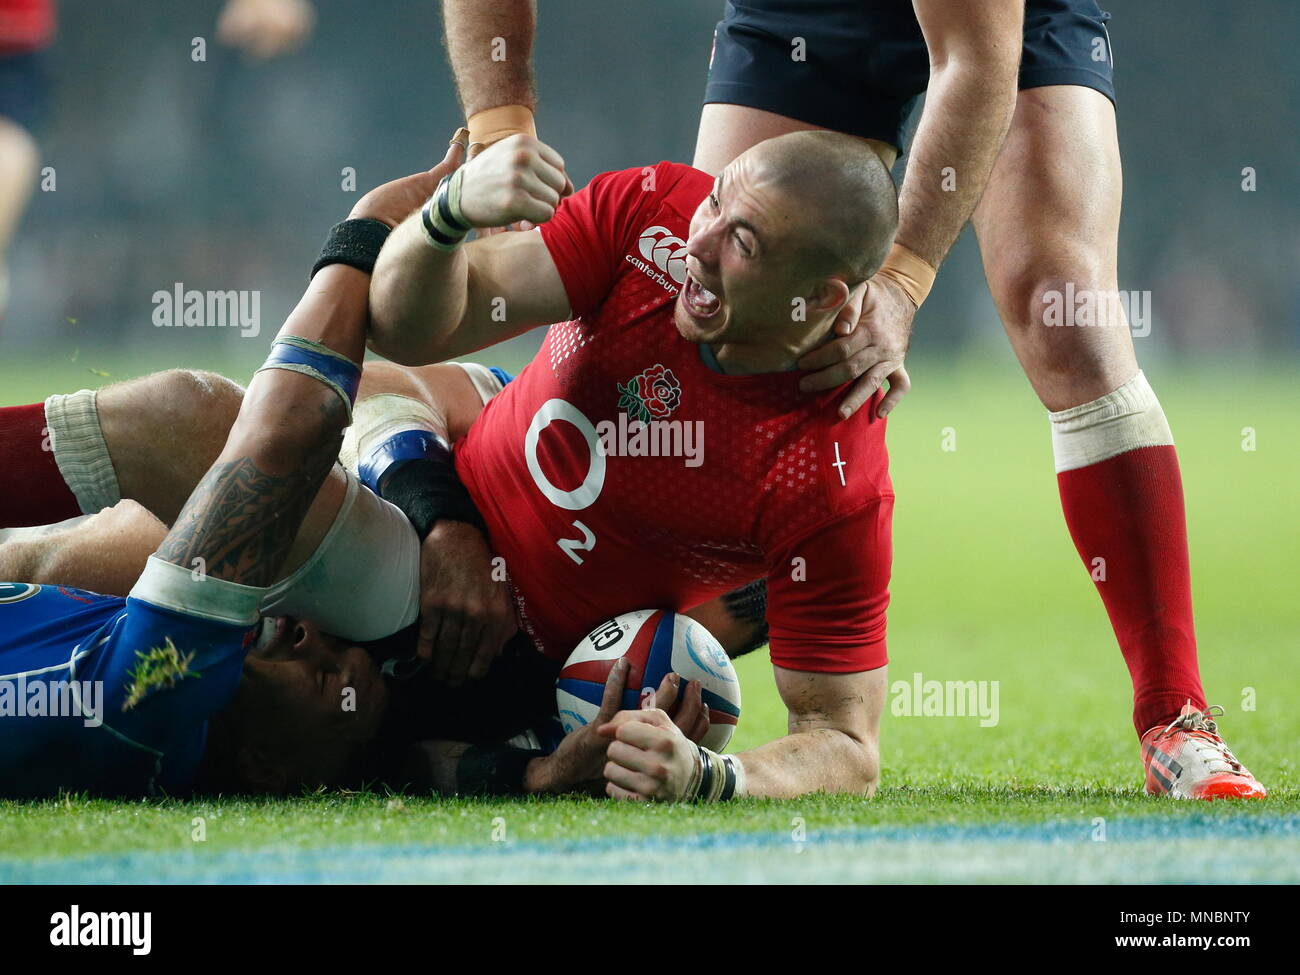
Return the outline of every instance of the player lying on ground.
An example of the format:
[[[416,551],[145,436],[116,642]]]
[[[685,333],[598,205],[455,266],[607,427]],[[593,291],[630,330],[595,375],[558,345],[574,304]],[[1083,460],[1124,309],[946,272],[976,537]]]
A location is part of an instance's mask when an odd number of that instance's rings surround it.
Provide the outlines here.
[[[800,359],[808,392],[855,379],[840,405],[856,410],[887,380],[890,392],[875,407],[883,417],[911,387],[904,363],[915,313],[963,225],[972,219],[992,293],[1014,350],[1049,415],[1061,502],[1072,538],[1090,574],[1102,558],[1108,571],[1096,583],[1130,673],[1147,791],[1185,798],[1264,795],[1264,789],[1219,739],[1199,680],[1182,488],[1174,442],[1159,401],[1137,364],[1124,307],[1117,302],[1117,239],[1122,187],[1107,14],[1092,0],[999,0],[976,4],[923,0],[870,3],[846,0],[810,5],[776,0],[728,4],[716,32],[693,166],[713,175],[764,138],[821,127],[858,136],[892,166],[904,145],[904,131],[919,95],[926,95],[902,184],[898,239],[867,293],[859,322],[845,314],[834,337]],[[518,132],[534,135],[532,57],[534,0],[444,0],[447,47],[474,144],[484,147]],[[1068,292],[1087,299],[1053,322],[1047,311]]]
[[[95,499],[118,493],[117,469],[133,494],[177,525],[168,531],[140,506],[125,506],[73,528],[0,544],[0,563],[33,571],[34,582],[0,583],[0,795],[34,797],[66,790],[123,795],[210,791],[286,791],[298,787],[359,782],[382,767],[380,724],[433,717],[457,733],[489,703],[511,702],[514,685],[484,681],[477,697],[460,694],[444,708],[417,693],[404,695],[412,714],[403,714],[368,648],[323,633],[309,620],[280,617],[276,627],[255,626],[264,607],[351,596],[354,608],[404,606],[418,593],[418,539],[401,512],[375,497],[335,467],[344,413],[337,393],[308,377],[274,370],[260,373],[242,404],[238,389],[218,378],[176,373],[188,382],[130,383],[110,391],[109,402],[133,404],[137,425],[151,418],[155,452],[116,435],[132,417],[111,409],[101,418],[93,395],[52,398],[46,429],[32,428],[33,408],[0,409],[1,499],[9,524],[98,510]],[[367,274],[346,266],[321,269],[282,334],[323,340],[358,361],[364,346]],[[560,787],[590,775],[587,766],[606,749],[592,729],[533,765],[535,788]],[[383,186],[362,199],[353,215],[393,224],[430,191],[443,169]],[[368,602],[365,586],[330,579],[366,569],[369,564],[405,562],[404,591]],[[665,680],[660,699],[695,737],[703,734],[700,693]],[[277,346],[277,368],[298,370],[325,353]],[[126,599],[60,585],[83,578]],[[345,384],[353,366],[334,355],[325,363]],[[347,555],[345,564],[316,558],[320,550]]]
[[[123,795],[185,792],[200,778],[219,788],[246,781],[251,764],[299,784],[328,783],[343,776],[375,732],[385,697],[375,667],[362,653],[282,668],[278,642],[255,648],[259,607],[294,547],[320,541],[310,530],[298,532],[310,507],[339,507],[340,492],[320,489],[336,460],[343,432],[349,422],[364,350],[369,276],[355,269],[336,264],[321,269],[280,332],[265,366],[255,376],[219,457],[193,491],[127,599],[61,588],[6,582],[0,590],[0,693],[9,697],[0,717],[0,789],[7,795],[40,796],[64,789]],[[352,690],[353,707],[339,707],[340,688]]]
[[[737,292],[715,285],[754,324],[771,319],[774,305],[786,321],[718,352],[735,369],[755,354],[774,369],[803,342],[814,341],[885,249],[892,230],[893,192],[882,166],[870,155],[843,156],[844,143],[813,138],[769,147],[736,172],[777,194],[768,224],[745,244],[776,247],[775,256],[735,275],[731,238],[718,217],[704,218],[709,184],[684,167],[665,164],[647,173],[612,174],[577,196],[555,228],[597,242],[581,228],[595,218],[617,221],[622,239],[590,264],[607,276],[626,269],[605,308],[608,337],[623,335],[622,364],[590,394],[608,402],[598,411],[573,392],[597,420],[672,414],[710,428],[708,455],[692,468],[682,456],[637,456],[627,443],[603,455],[584,437],[578,454],[565,452],[562,422],[527,443],[536,403],[549,400],[554,374],[525,374],[507,386],[475,422],[455,461],[487,526],[493,550],[505,555],[524,629],[555,667],[592,624],[637,606],[689,608],[766,572],[772,592],[772,649],[780,689],[790,709],[792,736],[744,755],[753,793],[790,796],[813,790],[869,790],[877,779],[876,737],[885,681],[883,632],[889,560],[888,517],[891,503],[880,422],[865,414],[845,426],[842,458],[830,398],[799,397],[790,372],[727,378],[696,357],[700,346],[682,341],[673,325],[675,292],[611,251],[640,253],[635,221],[682,235],[697,204],[705,224],[696,242],[727,247],[726,276]],[[468,254],[513,252],[518,262],[499,267],[513,283],[489,289],[526,314],[492,326],[499,337],[566,315],[570,304],[548,251],[514,250],[528,239],[492,238],[465,247]],[[878,228],[871,249],[829,253],[812,242],[810,223],[828,216],[794,175],[811,165],[849,198],[883,209],[862,219]],[[548,344],[573,381],[592,366],[580,323],[555,326]],[[683,734],[663,741],[676,752],[664,795],[683,795],[696,754]],[[601,504],[580,503],[590,457],[603,473]],[[656,710],[642,715],[629,734],[668,734],[665,715]],[[635,335],[618,322],[623,309],[650,316]],[[661,344],[657,363],[638,362],[643,337]],[[637,487],[656,483],[685,500],[673,504]],[[511,166],[518,158],[499,153],[482,155],[475,166],[496,160]],[[551,506],[573,513],[559,535]],[[847,261],[843,279],[822,273]],[[793,287],[802,294],[798,309],[789,303]],[[610,194],[632,203],[621,213]]]
[[[508,586],[493,577],[491,558],[480,529],[461,521],[439,519],[422,544],[403,514],[356,483],[357,429],[384,423],[404,406],[428,421],[428,429],[451,441],[459,440],[507,376],[470,363],[412,369],[371,361],[363,370],[353,425],[343,441],[351,472],[336,466],[322,491],[344,498],[342,506],[313,505],[284,572],[262,602],[267,644],[251,657],[245,669],[278,673],[352,655],[368,674],[367,658],[392,659],[403,669],[403,680],[386,675],[386,709],[367,776],[406,775],[394,784],[432,785],[443,791],[481,791],[488,786],[467,772],[451,782],[404,773],[396,753],[413,740],[436,739],[493,744],[534,728],[546,729],[555,707],[554,680],[558,670],[521,637],[501,646],[516,628]],[[220,450],[242,400],[240,386],[216,374],[175,370],[25,406],[0,409],[0,524],[26,525],[60,519],[79,511],[96,512],[45,527],[0,530],[0,576],[115,595],[127,595],[193,485]],[[761,594],[741,591],[692,610],[736,655],[765,641]],[[582,736],[557,755],[535,761],[528,791],[563,791],[598,775],[603,761],[581,755]],[[700,723],[700,687],[668,680],[658,701],[686,729]],[[422,609],[431,666],[407,674],[407,664],[417,653],[414,617]],[[250,765],[257,773],[240,784],[251,791],[280,791],[292,782]],[[417,565],[422,562],[426,578],[423,606],[418,602]],[[329,715],[338,704],[335,695],[326,701]]]

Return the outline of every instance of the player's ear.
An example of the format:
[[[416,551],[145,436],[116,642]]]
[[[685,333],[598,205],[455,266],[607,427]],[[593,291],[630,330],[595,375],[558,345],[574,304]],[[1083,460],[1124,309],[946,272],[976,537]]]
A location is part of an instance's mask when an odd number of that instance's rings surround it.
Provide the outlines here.
[[[840,277],[829,277],[822,279],[815,284],[807,299],[811,319],[826,314],[836,312],[847,303],[853,291]]]

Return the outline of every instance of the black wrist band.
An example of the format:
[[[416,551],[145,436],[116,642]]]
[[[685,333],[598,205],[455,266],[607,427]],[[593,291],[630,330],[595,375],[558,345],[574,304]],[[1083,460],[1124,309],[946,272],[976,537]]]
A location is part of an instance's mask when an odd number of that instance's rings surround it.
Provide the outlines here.
[[[443,519],[465,522],[485,532],[486,526],[467,490],[457,476],[453,465],[448,460],[433,458],[415,458],[395,464],[383,477],[379,485],[379,496],[398,507],[406,516],[423,542],[436,522]]]
[[[512,796],[524,794],[523,780],[529,763],[532,759],[544,755],[543,751],[520,749],[504,744],[494,745],[472,745],[462,755],[457,765],[456,776],[458,793],[465,795]]]
[[[391,231],[382,221],[366,218],[349,219],[335,225],[329,232],[320,254],[311,271],[311,278],[323,267],[333,264],[344,264],[368,274],[372,272],[380,250]]]

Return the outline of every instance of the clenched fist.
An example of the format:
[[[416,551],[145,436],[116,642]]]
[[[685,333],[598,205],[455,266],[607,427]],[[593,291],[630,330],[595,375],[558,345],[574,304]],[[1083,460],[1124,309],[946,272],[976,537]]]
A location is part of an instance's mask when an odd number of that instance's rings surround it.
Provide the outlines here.
[[[460,198],[460,213],[473,228],[500,227],[523,220],[536,224],[545,222],[553,216],[568,182],[562,158],[553,149],[531,136],[518,134],[498,142],[479,154],[465,166]]]

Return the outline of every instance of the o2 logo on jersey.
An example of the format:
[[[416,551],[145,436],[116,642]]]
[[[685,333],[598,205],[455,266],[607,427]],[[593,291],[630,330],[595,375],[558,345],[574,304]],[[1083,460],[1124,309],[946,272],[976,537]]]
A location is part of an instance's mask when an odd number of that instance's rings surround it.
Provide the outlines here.
[[[611,648],[621,641],[624,631],[615,620],[609,620],[599,626],[589,634],[587,638],[591,643],[596,651],[602,652]]]
[[[606,472],[606,456],[593,424],[577,407],[563,399],[553,398],[542,404],[530,423],[525,439],[525,453],[528,469],[541,493],[556,506],[571,511],[580,511],[594,504],[603,489]],[[588,467],[586,476],[577,487],[566,491],[551,482],[542,468],[538,454],[538,445],[542,431],[557,419],[568,422],[580,432],[588,448]],[[584,564],[581,552],[593,550],[597,537],[581,520],[574,519],[572,524],[581,537],[557,539],[557,545],[579,565]]]
[[[40,592],[41,586],[28,583],[7,583],[0,583],[0,604],[15,603],[29,598]]]

